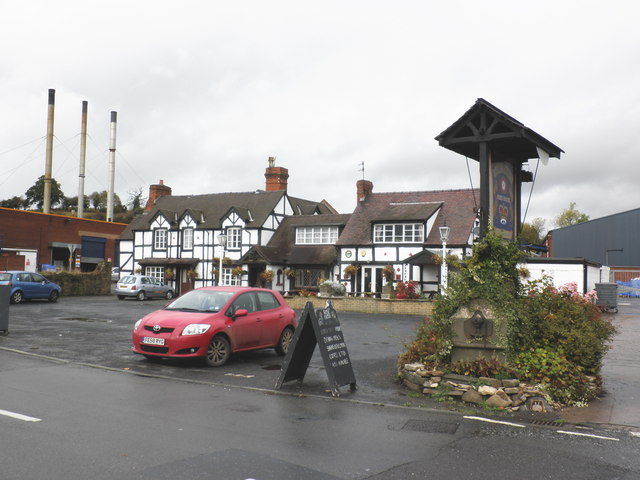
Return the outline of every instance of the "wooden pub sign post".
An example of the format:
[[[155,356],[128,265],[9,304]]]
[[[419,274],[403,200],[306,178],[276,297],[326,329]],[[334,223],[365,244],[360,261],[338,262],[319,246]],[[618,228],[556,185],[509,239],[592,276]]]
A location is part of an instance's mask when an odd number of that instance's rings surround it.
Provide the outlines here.
[[[544,165],[551,156],[559,159],[563,150],[548,140],[480,97],[473,106],[460,118],[435,138],[441,146],[479,162],[480,178],[480,237],[483,238],[490,227],[505,238],[514,241],[521,231],[521,193],[522,183],[536,181],[533,172],[521,168],[528,160],[538,158]]]
[[[292,342],[285,357],[275,388],[280,389],[283,383],[295,380],[302,382],[317,344],[321,353],[333,396],[340,396],[339,386],[350,385],[351,392],[356,389],[356,380],[340,323],[336,312],[331,301],[327,301],[326,308],[314,310],[312,302],[307,302],[299,320]]]

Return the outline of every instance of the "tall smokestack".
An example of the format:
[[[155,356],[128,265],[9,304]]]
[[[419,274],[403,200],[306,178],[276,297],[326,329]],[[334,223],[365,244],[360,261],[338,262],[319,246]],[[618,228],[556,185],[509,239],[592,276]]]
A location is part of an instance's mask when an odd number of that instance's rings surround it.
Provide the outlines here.
[[[48,109],[47,128],[46,151],[44,185],[43,212],[46,213],[50,213],[51,195],[52,169],[53,139],[54,120],[55,98],[55,89],[49,89],[48,94]]]
[[[107,200],[107,214],[106,221],[113,221],[114,199],[114,188],[115,166],[116,136],[117,112],[113,111],[111,113],[110,131],[109,152],[108,185]]]
[[[84,192],[85,172],[86,150],[87,122],[88,102],[83,100],[82,105],[81,134],[80,151],[79,179],[78,194],[77,217],[82,219],[84,212]]]

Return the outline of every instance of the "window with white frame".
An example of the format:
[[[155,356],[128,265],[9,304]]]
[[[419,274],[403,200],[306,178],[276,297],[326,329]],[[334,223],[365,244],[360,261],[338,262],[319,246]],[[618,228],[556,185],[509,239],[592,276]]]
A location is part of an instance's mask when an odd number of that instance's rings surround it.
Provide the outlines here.
[[[424,241],[424,225],[420,223],[402,223],[400,224],[378,224],[374,225],[374,243],[420,243]]]
[[[239,250],[242,244],[241,241],[241,236],[242,232],[241,228],[237,227],[232,227],[227,229],[226,233],[227,235],[227,239],[226,248],[230,250]]]
[[[194,229],[192,228],[185,228],[182,232],[182,248],[185,250],[192,250],[193,248],[194,234]]]
[[[302,245],[306,244],[310,245],[335,244],[338,238],[338,226],[309,226],[307,227],[296,227],[296,244]]]
[[[232,273],[233,268],[224,268],[223,266],[222,273],[222,284],[228,286],[241,286],[241,276],[234,276]]]
[[[154,231],[154,249],[159,250],[163,250],[167,248],[167,241],[168,233],[167,229],[159,228]]]
[[[161,281],[164,282],[164,267],[152,266],[149,266],[145,267],[145,275],[148,276],[152,277],[157,278]]]

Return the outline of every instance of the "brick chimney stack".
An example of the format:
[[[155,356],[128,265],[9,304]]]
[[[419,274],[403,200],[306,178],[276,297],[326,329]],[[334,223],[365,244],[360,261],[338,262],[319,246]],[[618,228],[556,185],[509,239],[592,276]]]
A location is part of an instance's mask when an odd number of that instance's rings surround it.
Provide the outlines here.
[[[373,184],[371,181],[363,180],[357,180],[357,204],[365,201],[367,196],[372,193],[373,189]]]
[[[281,167],[275,167],[275,157],[269,157],[269,167],[265,170],[266,186],[266,191],[269,192],[274,191],[287,190],[288,176],[289,178],[288,169]]]
[[[164,184],[163,180],[161,179],[158,184],[150,185],[149,190],[149,194],[147,202],[144,209],[144,212],[148,212],[153,209],[156,201],[159,197],[167,195],[171,195],[172,189]]]

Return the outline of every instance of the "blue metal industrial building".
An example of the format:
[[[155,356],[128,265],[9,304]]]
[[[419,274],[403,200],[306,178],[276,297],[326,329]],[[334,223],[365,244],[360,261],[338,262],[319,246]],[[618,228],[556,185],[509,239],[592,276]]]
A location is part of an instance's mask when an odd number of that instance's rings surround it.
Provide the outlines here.
[[[640,269],[640,208],[615,214],[566,227],[553,230],[549,233],[548,243],[551,257],[558,258],[572,258],[579,257],[618,269]]]

